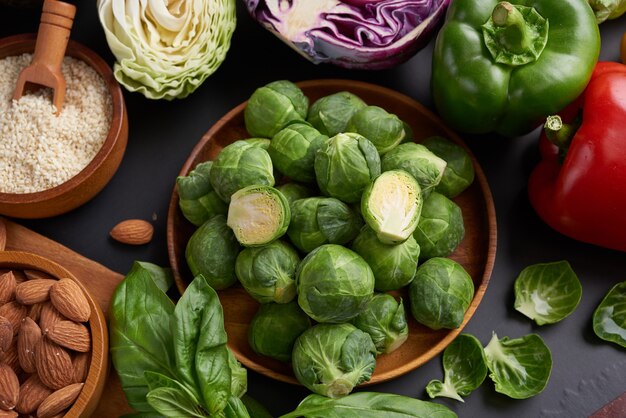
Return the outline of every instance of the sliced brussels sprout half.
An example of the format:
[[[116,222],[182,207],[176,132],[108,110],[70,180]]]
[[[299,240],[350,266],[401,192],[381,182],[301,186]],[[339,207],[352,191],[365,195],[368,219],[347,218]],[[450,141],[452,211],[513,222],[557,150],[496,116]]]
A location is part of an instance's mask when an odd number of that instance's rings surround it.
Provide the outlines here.
[[[475,177],[475,172],[472,160],[468,152],[460,145],[444,137],[436,136],[427,139],[422,142],[423,145],[436,155],[446,161],[447,165],[440,183],[436,186],[435,190],[447,197],[452,198],[458,195],[471,185]]]
[[[181,176],[177,177],[176,181],[179,198],[179,206],[184,217],[194,225],[199,226],[216,215],[220,214],[225,215],[228,209],[228,205],[223,201],[213,189],[210,182],[210,173],[213,161],[207,161],[197,165],[187,176]]]
[[[605,296],[600,304],[593,313],[593,330],[598,337],[606,341],[613,342],[625,348],[626,348],[626,281],[615,285]]]
[[[369,335],[348,323],[340,324],[318,324],[307,330],[298,337],[294,346],[292,360],[292,367],[297,380],[310,390],[318,394],[332,398],[344,396],[350,393],[355,386],[370,379],[376,364],[375,356],[376,349]]]
[[[309,109],[307,120],[310,123],[319,131],[323,134],[330,136],[345,132],[347,124],[354,114],[360,109],[366,107],[366,103],[357,96],[349,92],[343,91],[323,97],[314,102]]]
[[[447,257],[454,251],[463,239],[465,234],[465,228],[461,208],[455,203],[443,195],[436,192],[432,192],[425,201],[417,227],[413,234],[413,236],[419,245],[421,250],[420,259],[425,260],[435,257]]]
[[[346,127],[346,132],[355,132],[361,134],[372,142],[381,155],[389,151],[402,142],[406,134],[404,124],[396,115],[389,113],[381,107],[375,106],[367,106],[357,111],[352,117]]]
[[[240,252],[236,260],[235,269],[236,275],[245,290],[256,300],[261,303],[275,302],[280,303],[288,303],[296,297],[295,275],[300,259],[297,252],[285,242],[275,241],[267,245],[261,247],[247,248]]]
[[[276,187],[285,197],[289,203],[291,209],[293,203],[297,200],[302,199],[313,196],[316,192],[306,186],[297,183],[289,182]],[[292,212],[292,218],[293,216],[293,210]]]
[[[386,294],[376,294],[367,304],[363,310],[352,322],[359,329],[369,334],[376,348],[377,354],[388,353],[392,352],[398,348],[407,340],[409,331],[403,304],[401,298],[398,302],[393,296]]]
[[[292,121],[303,120],[306,118],[308,110],[308,99],[297,85],[287,80],[277,80],[257,89],[249,99],[244,112],[244,119],[246,128],[249,134],[256,137],[272,138],[274,135]]]
[[[267,244],[281,237],[287,230],[291,217],[289,203],[282,193],[273,187],[256,185],[246,187],[237,191],[232,196],[228,212],[227,224],[233,231],[239,243],[247,247],[260,246]]]
[[[367,138],[355,133],[340,133],[329,139],[324,146],[319,149],[316,155],[314,166],[318,185],[324,195],[334,197],[348,203],[359,202],[363,191],[370,181],[380,174],[380,157],[374,145]]]

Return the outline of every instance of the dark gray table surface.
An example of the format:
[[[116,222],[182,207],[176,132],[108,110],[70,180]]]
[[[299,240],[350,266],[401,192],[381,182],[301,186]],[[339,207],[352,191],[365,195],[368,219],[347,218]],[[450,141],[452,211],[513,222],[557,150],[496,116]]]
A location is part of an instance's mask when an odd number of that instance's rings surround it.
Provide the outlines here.
[[[586,417],[626,391],[626,351],[595,337],[591,324],[592,312],[611,286],[626,279],[626,254],[577,242],[555,233],[537,217],[528,202],[526,186],[528,175],[538,160],[537,131],[522,138],[506,139],[491,135],[466,139],[486,174],[494,197],[498,227],[498,242],[495,266],[485,297],[464,332],[474,334],[485,345],[494,330],[500,336],[518,337],[531,333],[539,333],[552,350],[553,366],[550,381],[542,393],[528,400],[514,400],[496,393],[489,379],[462,404],[454,401],[436,400],[454,409],[460,417]],[[238,2],[238,24],[226,61],[195,93],[185,99],[171,102],[146,100],[142,95],[125,92],[130,124],[129,144],[120,169],[105,189],[89,203],[65,215],[53,218],[18,222],[91,258],[118,272],[126,273],[135,259],[168,265],[165,230],[168,203],[176,176],[196,142],[223,114],[246,99],[259,86],[277,79],[303,80],[321,78],[344,78],[373,82],[399,91],[433,109],[429,86],[433,41],[408,62],[393,69],[375,72],[348,70],[311,64],[251,20]],[[558,324],[538,327],[513,309],[513,282],[518,273],[530,263],[569,260],[581,280],[584,289],[581,303],[573,314]],[[250,371],[248,392],[263,403],[276,415],[293,409],[308,393],[304,388],[280,383]],[[442,377],[441,360],[440,355],[422,367],[396,379],[366,389],[400,394],[427,400],[424,388],[430,379]],[[113,60],[97,18],[95,1],[77,2],[79,8],[72,36],[97,52],[112,64]],[[109,230],[118,222],[128,218],[155,219],[155,237],[148,246],[134,247],[118,244],[108,237]],[[37,30],[39,16],[37,12],[21,11],[0,6],[0,37]],[[619,40],[626,29],[626,15],[617,20],[602,24],[602,60],[619,61]]]

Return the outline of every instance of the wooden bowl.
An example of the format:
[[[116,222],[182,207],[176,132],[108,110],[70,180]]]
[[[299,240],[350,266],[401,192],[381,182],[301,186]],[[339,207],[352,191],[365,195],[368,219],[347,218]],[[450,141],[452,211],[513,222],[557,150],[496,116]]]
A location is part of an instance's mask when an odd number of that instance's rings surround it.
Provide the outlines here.
[[[476,178],[473,184],[454,200],[462,209],[466,230],[465,237],[451,257],[463,265],[474,281],[475,295],[460,327],[456,329],[434,331],[419,324],[408,314],[410,334],[407,342],[394,352],[378,357],[375,371],[368,385],[388,380],[413,370],[437,355],[458,335],[474,313],[485,293],[495,260],[496,242],[496,224],[495,211],[490,190],[482,169],[463,141],[431,112],[407,96],[386,88],[362,82],[343,80],[314,80],[297,83],[312,102],[321,97],[340,91],[346,90],[355,94],[371,105],[377,105],[396,115],[411,125],[417,143],[433,135],[445,136],[463,146],[469,153],[474,163]],[[290,365],[256,354],[249,346],[247,339],[248,324],[260,305],[239,285],[218,292],[224,309],[226,331],[228,335],[228,344],[240,362],[252,370],[281,381],[297,384]],[[244,102],[226,114],[202,137],[181,169],[180,175],[187,175],[198,163],[215,158],[222,148],[236,140],[249,137],[244,124],[243,111],[247,103]],[[178,195],[175,188],[170,201],[167,225],[168,254],[178,290],[182,293],[192,278],[184,256],[187,241],[196,228],[184,218],[178,206]],[[406,293],[400,292],[408,302]]]
[[[91,331],[92,344],[91,359],[88,375],[82,390],[79,396],[73,405],[63,417],[68,418],[86,418],[91,416],[97,406],[103,391],[109,370],[108,353],[108,334],[105,316],[99,306],[94,300],[85,287],[67,270],[53,261],[31,253],[14,251],[0,251],[0,271],[13,270],[37,270],[52,276],[57,279],[68,278],[77,283],[84,293],[89,303],[91,310],[91,315],[89,319],[89,327]]]
[[[93,51],[74,41],[70,40],[67,48],[66,55],[82,60],[98,72],[108,86],[108,91],[111,96],[113,113],[109,132],[100,150],[89,164],[75,176],[60,185],[40,192],[19,194],[5,193],[0,193],[0,214],[20,218],[43,218],[59,215],[72,210],[87,202],[103,189],[115,173],[120,164],[126,147],[128,135],[128,121],[126,108],[121,89],[107,63]],[[0,58],[33,52],[36,40],[36,34],[23,34],[0,39]]]

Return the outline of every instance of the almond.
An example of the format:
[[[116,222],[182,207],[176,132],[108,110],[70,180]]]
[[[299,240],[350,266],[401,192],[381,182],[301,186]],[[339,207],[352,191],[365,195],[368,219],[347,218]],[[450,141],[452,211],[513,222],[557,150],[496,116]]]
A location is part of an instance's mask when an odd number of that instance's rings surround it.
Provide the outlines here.
[[[35,348],[41,339],[42,337],[42,333],[38,325],[30,318],[26,317],[23,322],[18,335],[17,342],[18,359],[22,370],[28,373],[36,373],[35,354]]]
[[[21,373],[21,368],[19,362],[17,351],[17,341],[14,337],[13,342],[9,348],[4,354],[4,355],[0,357],[2,363],[7,365],[17,374]]]
[[[44,303],[41,309],[39,321],[39,325],[42,331],[44,332],[53,326],[53,324],[57,322],[65,319],[59,312],[50,302]]]
[[[26,269],[28,270],[23,270],[23,272],[27,280],[43,279],[48,280],[57,280],[56,278],[47,273],[43,272],[39,270],[30,270]]]
[[[118,223],[110,232],[110,236],[115,240],[122,243],[132,245],[141,245],[149,243],[153,237],[154,229],[151,223],[138,219],[130,219]]]
[[[13,327],[10,321],[4,317],[0,316],[0,359],[4,353],[4,352],[8,351],[12,343],[13,339]]]
[[[26,317],[29,309],[25,306],[15,301],[10,302],[0,306],[0,315],[6,318],[11,323],[13,327],[13,332],[15,336],[18,331],[21,324],[22,319]]]
[[[50,298],[53,305],[60,313],[69,319],[78,322],[84,322],[88,321],[91,314],[91,310],[88,302],[82,290],[78,284],[72,280],[67,278],[63,278],[52,285],[50,289]]]
[[[15,410],[22,414],[30,414],[35,411],[36,411],[39,406],[53,391],[44,385],[39,378],[37,374],[32,374],[20,387],[18,401],[16,405]]]
[[[51,286],[57,282],[56,280],[44,279],[34,279],[32,280],[28,280],[16,286],[15,296],[16,300],[21,303],[27,305],[31,305],[49,300],[49,293]]]
[[[14,411],[9,411],[1,410],[0,408],[0,418],[18,418],[18,413],[17,413]]]
[[[33,321],[38,322],[39,322],[42,309],[44,305],[43,303],[38,303],[33,305],[32,305],[29,310],[28,317],[32,319]]]
[[[60,389],[54,392],[45,399],[37,409],[37,416],[40,418],[51,418],[58,414],[73,404],[78,397],[83,387],[83,383],[76,383]]]
[[[7,364],[0,364],[0,409],[7,410],[13,409],[17,404],[19,392],[19,381],[15,372]]]
[[[59,321],[52,326],[47,332],[47,337],[52,341],[63,347],[80,352],[88,352],[91,348],[91,339],[89,330],[85,325],[71,321]]]
[[[19,270],[14,270],[12,271],[16,281],[16,284],[19,284],[27,280],[27,279],[23,271]]]
[[[71,358],[68,352],[64,349],[46,338],[42,338],[35,348],[35,360],[37,373],[42,382],[47,386],[53,389],[58,390],[72,383],[73,369]]]
[[[3,305],[13,300],[15,297],[16,281],[15,276],[12,271],[8,271],[0,276],[0,305]]]
[[[79,353],[73,357],[73,366],[74,370],[73,377],[73,383],[79,383],[86,381],[89,370],[91,358],[91,352],[86,352],[84,353]]]

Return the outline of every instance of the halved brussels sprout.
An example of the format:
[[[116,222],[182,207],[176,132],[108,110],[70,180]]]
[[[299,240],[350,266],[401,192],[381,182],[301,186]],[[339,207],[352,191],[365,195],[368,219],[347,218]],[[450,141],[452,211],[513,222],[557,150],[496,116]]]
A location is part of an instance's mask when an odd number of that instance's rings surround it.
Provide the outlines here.
[[[419,220],[423,202],[420,186],[416,180],[407,172],[400,170],[390,170],[383,173],[372,181],[364,191],[361,201],[361,212],[365,221],[376,233],[379,240],[386,244],[396,244],[406,241],[416,229]]]
[[[235,192],[232,196],[228,212],[227,224],[233,231],[237,239],[242,245],[251,247],[265,245],[279,238],[286,232],[289,225],[291,215],[288,201],[278,189],[268,186],[255,185],[246,187]]]
[[[267,303],[262,305],[254,316],[249,326],[248,333],[248,340],[251,347],[255,352],[282,361],[287,362],[291,361],[294,344],[297,338],[305,331],[311,327],[312,323],[310,319],[302,310],[296,301],[284,304]]]
[[[238,140],[222,149],[215,160],[210,172],[211,185],[222,200],[229,203],[233,193],[247,186],[254,185],[262,185],[273,186],[275,182],[273,174],[273,167],[271,159],[267,152],[258,141],[249,142],[245,140]]]
[[[340,397],[349,394],[355,386],[370,379],[376,364],[375,356],[376,349],[369,335],[349,323],[341,324],[318,324],[307,330],[298,337],[294,346],[292,360],[292,365],[294,373],[299,382],[315,393],[332,398]]]
[[[356,132],[370,140],[381,155],[389,151],[402,142],[406,134],[404,127],[404,123],[395,115],[388,112],[382,108],[377,106],[367,106],[357,111],[352,117],[346,127],[346,132]]]
[[[297,200],[307,198],[316,194],[311,189],[307,187],[297,183],[289,182],[276,187],[285,197],[289,203],[291,209],[293,203]],[[293,209],[292,211],[292,218],[293,216]]]
[[[226,224],[226,216],[218,215],[209,220],[197,229],[188,241],[185,254],[186,260],[193,276],[203,275],[210,286],[217,290],[226,288],[236,282],[235,267],[235,261],[240,250],[240,246],[232,231]]]
[[[409,331],[403,304],[401,298],[399,302],[392,296],[387,294],[376,294],[367,304],[363,311],[351,322],[359,329],[369,334],[376,348],[376,354],[389,353],[397,349],[407,340]]]
[[[445,257],[451,254],[463,239],[465,231],[463,218],[461,208],[455,203],[443,195],[436,192],[432,192],[429,197],[425,200],[417,228],[412,235],[420,246],[421,250],[420,259],[425,260],[434,257]]]
[[[300,259],[297,252],[289,245],[281,241],[275,241],[265,246],[252,248],[247,248],[240,252],[236,260],[235,269],[237,277],[247,292],[256,300],[261,303],[275,302],[284,303],[290,302],[296,296],[295,275]]]
[[[435,190],[449,198],[455,197],[469,187],[474,180],[475,174],[473,162],[467,151],[463,147],[448,139],[439,136],[435,136],[427,139],[421,143],[436,155],[446,161],[447,165],[440,183],[436,186]]]
[[[380,157],[374,145],[367,138],[355,133],[340,133],[329,139],[323,147],[319,149],[316,155],[314,166],[318,185],[323,194],[337,198],[347,203],[353,203],[359,201],[364,188],[369,184],[371,180],[380,174]]]
[[[274,165],[280,172],[294,180],[306,183],[311,183],[315,182],[314,160],[317,150],[328,140],[327,136],[323,135],[317,130],[305,122],[296,122],[289,125],[277,133],[272,139],[269,146],[268,151]]]
[[[414,177],[420,185],[424,200],[430,194],[431,190],[435,188],[440,182],[446,167],[446,161],[440,158],[430,151],[423,145],[410,142],[398,145],[383,156],[381,163],[383,172],[398,169],[406,171]]]
[[[354,239],[362,225],[362,220],[348,205],[335,198],[313,197],[295,201],[291,207],[291,221],[287,233],[292,243],[302,251],[307,253],[324,244],[345,244]]]
[[[244,111],[244,119],[246,128],[250,135],[255,136],[270,138],[292,121],[303,120],[306,118],[308,109],[308,99],[301,90],[301,89],[291,82],[286,80],[278,80],[257,89],[252,95],[249,100]]]
[[[357,253],[339,245],[327,244],[317,248],[307,255],[301,263],[296,274],[298,301],[301,308],[312,318],[318,322],[327,322],[336,323],[348,321],[359,314],[372,296],[374,289],[374,277],[370,267]]]
[[[396,245],[390,245],[381,243],[377,237],[375,232],[369,227],[365,226],[354,240],[351,248],[362,257],[372,269],[375,279],[375,289],[379,291],[385,291],[396,290],[409,284],[413,279],[415,275],[420,254],[420,248],[415,239],[411,236],[403,243]]]
[[[184,217],[194,225],[199,226],[216,215],[221,214],[226,215],[229,206],[223,201],[222,201],[211,185],[210,180],[210,172],[213,162],[207,161],[197,165],[187,176],[178,176],[176,180],[178,195],[179,193],[179,206]]]
[[[345,132],[347,124],[353,115],[360,109],[365,107],[366,103],[357,96],[346,91],[343,91],[326,96],[319,99],[312,104],[308,112],[307,121],[311,123],[315,128],[323,134],[330,136]]]

